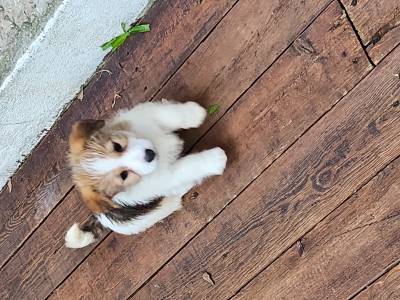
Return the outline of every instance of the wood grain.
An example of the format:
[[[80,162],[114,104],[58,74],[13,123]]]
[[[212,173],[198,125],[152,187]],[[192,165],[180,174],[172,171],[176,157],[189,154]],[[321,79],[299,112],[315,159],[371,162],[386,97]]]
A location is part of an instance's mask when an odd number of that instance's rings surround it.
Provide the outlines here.
[[[0,194],[2,206],[0,213],[0,266],[4,264],[14,252],[43,220],[70,189],[72,185],[65,159],[67,148],[67,137],[72,123],[76,120],[84,118],[99,118],[108,116],[121,107],[127,107],[144,100],[150,99],[181,65],[224,15],[235,4],[236,0],[225,0],[216,2],[189,0],[180,1],[157,1],[143,20],[151,24],[152,29],[149,33],[133,36],[101,67],[102,71],[97,72],[84,90],[83,101],[74,101],[53,127],[50,132],[35,149],[27,161],[12,179],[13,189],[11,195],[5,187]],[[123,98],[117,98],[114,109],[112,106],[116,93]]]
[[[132,299],[225,299],[235,294],[239,289],[278,257],[307,232],[394,159],[400,155],[400,118],[398,102],[400,95],[400,81],[392,75],[400,68],[400,47],[398,47],[354,89],[289,149],[268,168],[215,219],[160,270]],[[244,144],[255,159],[235,155],[234,160],[242,160],[241,168],[231,160],[230,169],[235,175],[228,170],[226,176],[218,180],[214,180],[213,184],[224,188],[219,191],[225,198],[225,189],[230,191],[239,183],[235,182],[246,170],[246,165],[255,165],[263,159],[263,150],[254,145],[254,141],[243,133],[240,138],[240,144]],[[269,131],[259,131],[258,139],[270,140]],[[208,273],[215,282],[215,286],[202,279],[204,272]],[[268,115],[263,121],[266,127],[275,120]],[[303,116],[309,117],[313,114],[302,112]],[[253,113],[253,119],[257,121],[257,115]],[[302,103],[297,108],[307,106]],[[246,127],[246,132],[254,129]],[[253,106],[249,101],[246,106]],[[314,86],[318,80],[313,80]],[[246,173],[246,178],[252,177]],[[215,201],[216,197],[209,198]]]
[[[4,267],[0,273],[0,299],[43,299],[64,279],[65,275],[71,272],[73,267],[86,255],[93,249],[94,245],[80,250],[79,257],[74,250],[65,248],[63,237],[66,231],[73,222],[78,222],[84,219],[87,215],[87,211],[81,204],[78,192],[74,189],[67,197],[67,201],[63,201],[50,215],[42,226],[34,234],[34,238],[28,239],[21,249],[18,252]]]
[[[400,265],[397,265],[379,278],[372,284],[366,289],[359,294],[353,299],[357,300],[364,300],[387,299],[394,299],[392,300],[400,299]],[[398,248],[397,251],[398,254]]]
[[[398,229],[400,224],[400,158],[387,167],[357,193],[332,213],[314,229],[300,239],[238,294],[234,299],[348,299],[368,283],[384,272],[386,267],[397,261],[400,248],[400,233]],[[382,296],[372,299],[388,299]]]
[[[384,57],[395,47],[400,43],[400,2],[397,0],[385,0],[381,1],[367,0],[360,0],[356,1],[352,0],[342,0],[343,3],[348,13],[358,32],[363,43],[367,48],[368,53],[375,64],[377,64]]]
[[[126,298],[145,281],[207,223],[244,189],[249,182],[255,178],[310,126],[324,113],[328,110],[368,72],[370,67],[348,23],[340,18],[342,12],[335,3],[304,33],[228,112],[202,140],[196,150],[219,145],[228,151],[229,167],[224,175],[207,182],[189,194],[185,203],[185,209],[152,228],[145,233],[134,237],[124,237],[113,234],[107,238],[75,272],[49,297],[58,299],[88,297],[102,297],[107,299]],[[86,278],[95,278],[96,286],[84,280]],[[330,29],[337,20],[342,20],[335,30]],[[358,64],[353,63],[354,57],[358,57]]]

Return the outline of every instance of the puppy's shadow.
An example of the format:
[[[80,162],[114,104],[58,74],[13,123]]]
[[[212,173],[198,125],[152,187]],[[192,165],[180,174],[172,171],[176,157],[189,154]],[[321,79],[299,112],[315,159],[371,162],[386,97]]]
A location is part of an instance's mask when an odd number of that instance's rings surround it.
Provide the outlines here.
[[[238,159],[239,161],[239,154],[236,150],[236,146],[234,137],[225,136],[214,144],[214,147],[217,146],[221,147],[225,152],[227,156],[228,160],[227,161],[227,167],[229,167],[232,163],[237,161]]]

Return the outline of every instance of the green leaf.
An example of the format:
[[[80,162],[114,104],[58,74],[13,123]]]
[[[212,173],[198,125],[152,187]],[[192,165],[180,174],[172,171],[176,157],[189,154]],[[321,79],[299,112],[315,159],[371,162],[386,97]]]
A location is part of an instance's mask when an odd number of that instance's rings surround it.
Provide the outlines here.
[[[101,45],[102,50],[106,50],[110,48],[112,48],[112,52],[113,52],[121,46],[130,34],[140,32],[146,32],[150,31],[150,26],[149,24],[145,24],[137,25],[130,27],[127,31],[126,27],[126,24],[122,22],[121,27],[123,31],[123,33],[113,38],[109,41]]]
[[[109,41],[105,43],[100,46],[102,49],[103,50],[107,50],[107,49],[112,47],[112,40]]]
[[[209,106],[207,110],[210,115],[212,115],[219,112],[219,110],[220,106],[218,104],[214,104],[210,106]]]
[[[103,50],[107,50],[108,48],[112,48],[112,50],[114,50],[114,46],[116,42],[121,36],[121,35],[118,36],[113,38],[109,41],[102,45],[101,47]]]
[[[112,51],[114,51],[119,48],[129,35],[128,33],[124,33],[120,35],[113,39],[112,44],[111,42],[112,47]]]
[[[150,25],[148,24],[140,24],[142,25],[137,25],[133,26],[130,28],[128,30],[129,33],[144,32],[149,32],[150,30]]]

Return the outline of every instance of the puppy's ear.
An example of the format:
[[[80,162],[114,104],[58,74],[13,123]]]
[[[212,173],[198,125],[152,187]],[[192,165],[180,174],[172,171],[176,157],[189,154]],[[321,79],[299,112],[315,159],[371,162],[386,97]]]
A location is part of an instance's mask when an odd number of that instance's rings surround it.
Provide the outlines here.
[[[118,207],[119,206],[112,201],[112,200],[101,193],[96,191],[90,187],[81,187],[80,190],[82,198],[83,201],[90,210],[94,213],[98,214],[107,212],[113,209]]]
[[[90,120],[84,120],[76,122],[72,127],[72,130],[69,136],[69,142],[70,150],[71,154],[76,154],[82,151],[86,142],[93,133],[102,128],[105,124],[105,120],[94,120],[88,119]]]

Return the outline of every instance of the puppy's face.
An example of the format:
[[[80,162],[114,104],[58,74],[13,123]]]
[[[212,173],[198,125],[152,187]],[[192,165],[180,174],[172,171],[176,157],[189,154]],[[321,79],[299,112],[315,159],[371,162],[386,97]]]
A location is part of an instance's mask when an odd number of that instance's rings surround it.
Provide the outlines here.
[[[84,120],[74,124],[69,138],[70,150],[70,162],[75,183],[80,188],[84,201],[93,212],[101,212],[106,211],[108,206],[114,207],[111,200],[114,195],[135,184],[140,180],[142,176],[152,173],[157,167],[157,156],[153,145],[149,140],[138,138],[133,132],[127,123],[108,124],[100,120]]]

